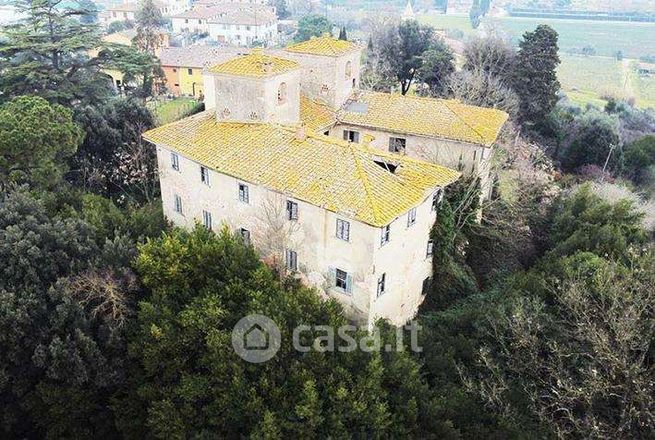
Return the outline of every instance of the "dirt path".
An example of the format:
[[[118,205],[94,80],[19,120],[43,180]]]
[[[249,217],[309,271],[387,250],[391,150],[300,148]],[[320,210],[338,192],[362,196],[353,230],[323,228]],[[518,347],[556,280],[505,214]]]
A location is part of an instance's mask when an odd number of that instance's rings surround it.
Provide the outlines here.
[[[636,97],[637,95],[632,79],[632,69],[631,64],[633,60],[631,59],[622,59],[622,68],[623,84],[625,96],[630,97]]]

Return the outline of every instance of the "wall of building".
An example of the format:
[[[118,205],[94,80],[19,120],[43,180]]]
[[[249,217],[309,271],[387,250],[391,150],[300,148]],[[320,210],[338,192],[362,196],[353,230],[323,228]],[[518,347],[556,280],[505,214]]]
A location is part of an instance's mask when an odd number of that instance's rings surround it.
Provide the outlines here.
[[[380,318],[385,318],[396,325],[402,325],[415,316],[424,298],[423,291],[423,281],[432,276],[432,257],[427,255],[427,250],[430,233],[436,219],[436,213],[432,208],[434,192],[429,192],[423,202],[416,209],[416,222],[408,227],[408,214],[402,215],[390,224],[390,238],[388,243],[381,244],[382,229],[378,233],[378,238],[374,255],[375,279],[371,289],[374,293],[371,299],[370,318],[372,322]],[[377,297],[377,281],[382,274],[386,274],[386,291],[382,296]]]
[[[256,185],[209,170],[210,185],[202,184],[200,176],[200,164],[179,155],[179,172],[171,168],[171,150],[157,146],[157,154],[164,214],[176,225],[192,229],[196,223],[202,223],[204,210],[211,213],[213,230],[218,231],[222,224],[237,232],[241,227],[250,230],[252,243],[266,259],[274,251],[282,259],[284,250],[272,251],[271,246],[288,248],[297,252],[299,270],[304,283],[319,289],[340,302],[349,316],[362,324],[372,325],[378,318],[386,318],[399,326],[414,316],[423,298],[422,293],[423,281],[431,275],[431,260],[426,253],[430,230],[435,220],[432,204],[433,193],[427,193],[424,201],[417,207],[416,224],[407,227],[407,213],[399,217],[390,224],[390,241],[381,246],[381,228],[374,227]],[[334,286],[333,272],[337,267],[352,276],[353,285],[352,292],[348,293]],[[283,223],[289,225],[285,231],[283,242],[270,242],[271,217],[278,218],[279,214]],[[336,238],[336,222],[338,218],[350,222],[350,242]],[[298,220],[293,222],[286,220],[286,200],[298,202]],[[238,194],[238,183],[245,183],[249,190],[249,203],[240,202]],[[386,273],[386,292],[378,298],[377,292],[378,278]],[[183,214],[176,213],[173,199],[176,194],[182,198]]]
[[[209,26],[206,19],[200,18],[192,18],[172,17],[171,21],[172,27],[174,33],[190,32],[207,33],[209,32]]]
[[[322,101],[335,108],[339,108],[350,95],[353,89],[353,80],[356,87],[359,87],[360,77],[361,51],[357,50],[338,57],[323,56],[286,52],[284,57],[295,60],[303,66],[302,85],[302,92],[311,97]],[[350,74],[346,76],[346,64],[350,62]]]
[[[254,78],[239,76],[213,74],[215,91],[215,105],[217,118],[223,120],[247,121],[252,120],[271,122],[295,123],[300,120],[300,89],[299,82],[300,70],[295,70],[268,78]],[[278,104],[278,90],[283,82],[286,86],[286,101],[282,104]]]
[[[277,44],[278,40],[277,29],[277,20],[273,20],[269,23],[258,25],[250,25],[235,23],[215,23],[209,22],[208,27],[209,37],[219,42],[223,42],[239,46],[249,46],[255,41],[265,42],[268,46]]]
[[[178,96],[181,94],[180,82],[179,73],[179,68],[176,66],[162,66],[166,81],[166,87],[169,93]]]
[[[481,178],[482,192],[485,198],[491,190],[490,167],[490,161],[492,154],[492,149],[479,145],[443,139],[418,136],[406,134],[400,134],[345,124],[338,124],[330,130],[330,135],[342,139],[344,130],[353,130],[360,133],[360,142],[364,141],[364,136],[370,136],[374,139],[369,143],[375,147],[389,152],[389,143],[390,137],[397,137],[406,139],[406,154],[410,156],[466,173],[474,172]]]
[[[183,95],[193,96],[197,98],[204,95],[204,88],[202,72],[202,68],[182,66],[178,68],[179,75],[180,93]]]

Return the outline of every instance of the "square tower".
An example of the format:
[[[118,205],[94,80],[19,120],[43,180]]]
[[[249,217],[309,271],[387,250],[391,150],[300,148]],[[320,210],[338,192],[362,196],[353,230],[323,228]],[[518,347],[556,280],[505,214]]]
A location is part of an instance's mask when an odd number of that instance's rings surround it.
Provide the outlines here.
[[[303,75],[301,86],[303,94],[323,102],[334,108],[340,108],[349,97],[354,89],[359,87],[360,77],[362,48],[354,43],[326,36],[322,37],[315,37],[309,40],[289,46],[285,50],[289,57],[299,62],[303,69]]]
[[[209,68],[205,80],[205,94],[213,94],[214,99],[210,101],[215,108],[216,120],[228,122],[259,122],[292,124],[300,122],[300,79],[301,67],[296,61],[267,55],[260,49],[254,49],[251,54],[237,57]]]

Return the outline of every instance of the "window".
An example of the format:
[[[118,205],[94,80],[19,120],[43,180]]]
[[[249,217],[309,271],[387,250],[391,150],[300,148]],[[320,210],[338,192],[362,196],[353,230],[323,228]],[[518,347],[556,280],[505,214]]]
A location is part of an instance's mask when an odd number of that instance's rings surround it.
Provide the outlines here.
[[[349,235],[350,225],[348,221],[337,219],[336,222],[336,237],[345,241],[349,241]]]
[[[428,293],[431,287],[432,279],[429,277],[423,280],[422,289],[422,294],[425,295]]]
[[[433,251],[434,245],[433,240],[429,240],[427,244],[426,256],[429,257],[433,255]]]
[[[441,190],[437,190],[434,194],[433,196],[432,205],[432,211],[437,211],[439,205],[442,199],[442,192]]]
[[[283,82],[279,85],[277,97],[278,104],[283,104],[286,102],[287,98],[287,83]]]
[[[203,225],[209,230],[213,229],[212,228],[212,217],[210,212],[203,210]]]
[[[387,225],[381,228],[381,245],[383,245],[389,242],[390,238],[390,225]]]
[[[416,208],[412,208],[408,213],[407,226],[409,227],[415,224],[416,222]]]
[[[177,69],[175,68],[172,69],[173,72],[177,72]]]
[[[173,170],[179,171],[179,156],[175,153],[171,153],[171,166]]]
[[[406,149],[406,139],[402,138],[390,137],[389,142],[389,151],[395,153],[404,154]]]
[[[383,295],[386,291],[386,273],[384,273],[378,278],[377,291],[377,297],[379,297]]]
[[[182,214],[183,212],[182,205],[182,201],[180,196],[176,194],[174,196],[174,208],[176,213]]]
[[[352,75],[352,65],[351,61],[349,61],[346,63],[345,70],[345,77],[346,79],[350,79]]]
[[[190,22],[188,21],[190,20],[186,19],[184,20],[185,24],[188,24]]]
[[[246,26],[246,30],[250,31],[251,30],[251,26]]]
[[[357,80],[358,79],[354,78],[352,80],[352,87],[355,88],[356,88]]]
[[[344,130],[343,133],[343,139],[348,141],[350,142],[359,143],[359,132],[350,130]]]
[[[179,87],[179,83],[175,83],[174,86]]]
[[[247,185],[243,184],[239,184],[238,187],[239,200],[245,203],[249,203],[249,189]]]
[[[244,242],[244,243],[249,245],[251,241],[250,240],[250,231],[244,228],[240,228],[239,232],[241,237]]]
[[[191,68],[189,68],[187,69],[188,75],[192,75],[193,73],[193,69]]]
[[[209,176],[209,171],[206,167],[202,166],[200,167],[201,177],[201,182],[207,185],[211,184],[210,183]]]
[[[287,269],[291,270],[292,271],[298,271],[297,252],[287,249],[286,251],[286,255],[285,262]]]
[[[335,286],[340,289],[348,293],[352,293],[352,278],[347,272],[340,269],[336,269],[335,274]]]
[[[326,136],[329,136],[330,132],[328,129],[327,132],[326,130],[323,134]]]
[[[198,24],[202,24],[202,20],[200,18],[198,21]]]
[[[298,220],[298,204],[295,202],[291,201],[287,201],[286,207],[288,220]]]

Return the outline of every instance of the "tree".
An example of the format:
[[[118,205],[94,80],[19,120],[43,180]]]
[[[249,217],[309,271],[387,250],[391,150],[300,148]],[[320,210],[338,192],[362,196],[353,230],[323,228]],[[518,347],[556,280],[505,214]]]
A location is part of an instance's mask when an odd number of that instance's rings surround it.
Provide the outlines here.
[[[569,147],[562,152],[561,160],[567,170],[574,170],[586,165],[593,165],[604,167],[607,162],[609,169],[620,170],[622,163],[622,151],[620,147],[617,118],[596,110],[590,109],[575,119],[568,138]]]
[[[92,226],[63,206],[60,214],[51,214],[44,201],[36,199],[21,189],[3,193],[0,199],[0,282],[0,352],[4,353],[0,358],[0,403],[3,409],[0,429],[8,438],[117,438],[110,398],[124,385],[127,372],[126,331],[134,310],[137,285],[133,274],[123,263],[134,259],[134,244],[127,238],[113,235],[102,241]],[[105,215],[106,210],[97,210],[96,215]]]
[[[278,19],[283,20],[281,19],[286,19],[291,15],[287,7],[287,1],[285,0],[269,0],[268,5],[276,8],[277,15]]]
[[[515,92],[496,77],[482,71],[463,70],[452,74],[447,78],[446,85],[449,94],[455,98],[465,103],[482,107],[495,108],[505,111],[514,119],[518,116],[520,105],[519,99]]]
[[[435,42],[434,29],[429,26],[420,25],[416,20],[406,20],[396,24],[390,24],[381,29],[379,40],[375,44],[377,51],[377,67],[381,69],[384,75],[394,79],[400,83],[402,95],[406,94],[413,84],[414,80],[418,78],[420,69],[423,65],[423,55],[430,49],[435,48],[438,54],[431,57],[432,61],[441,60],[443,54],[439,55],[439,45]]]
[[[344,25],[340,30],[340,31],[338,39],[341,40],[347,41],[348,40],[347,35],[346,28]]]
[[[520,116],[522,120],[533,124],[543,120],[554,108],[557,102],[557,93],[560,87],[556,73],[556,68],[560,62],[558,54],[558,33],[547,25],[539,25],[534,31],[525,33],[519,45],[516,61],[516,70],[514,78],[514,88],[521,101],[521,107]]]
[[[625,152],[625,167],[628,174],[634,182],[640,185],[647,183],[652,174],[652,170],[655,163],[655,135],[649,135],[640,139],[627,146]]]
[[[332,35],[332,31],[333,25],[327,18],[321,15],[306,15],[301,17],[298,23],[298,30],[294,40],[296,42],[300,42],[308,40],[313,37],[319,37],[325,34]]]
[[[115,44],[107,47],[102,53],[112,60],[108,65],[124,74],[123,81],[125,85],[125,92],[129,95],[142,98],[144,102],[146,98],[163,90],[165,80],[165,76],[159,59],[146,51],[130,46]]]
[[[313,291],[288,278],[282,281],[260,262],[252,247],[224,229],[217,235],[201,226],[190,232],[178,230],[142,246],[137,260],[138,274],[151,295],[141,304],[135,338],[129,350],[140,367],[134,374],[135,388],[116,407],[121,414],[119,422],[129,436],[167,438],[171,436],[194,437],[207,433],[227,437],[345,437],[352,433],[369,437],[407,437],[454,436],[453,429],[443,420],[433,417],[438,405],[420,374],[418,366],[407,352],[362,351],[326,353],[314,350],[304,353],[296,352],[291,343],[291,330],[300,324],[341,326],[347,322],[334,300],[324,301]],[[273,360],[260,364],[249,363],[238,357],[231,345],[231,334],[234,324],[249,313],[265,314],[278,324],[282,337],[281,345]],[[390,342],[395,330],[382,324],[380,334],[381,341]],[[305,344],[323,332],[310,329],[302,337]]]
[[[90,52],[101,45],[96,26],[82,23],[78,18],[88,16],[86,9],[65,7],[62,0],[40,0],[34,1],[20,0],[19,11],[27,15],[23,22],[3,28],[4,40],[0,45],[0,99],[5,99],[20,95],[36,94],[50,101],[67,105],[80,101],[85,102],[97,102],[108,95],[111,91],[107,76],[100,74],[100,66],[105,62],[102,58],[88,56]]]
[[[141,51],[154,56],[157,49],[162,46],[163,38],[161,28],[164,22],[160,9],[155,5],[154,0],[141,0],[136,14],[135,21],[137,33],[134,42],[135,46]]]
[[[464,48],[464,62],[463,69],[472,72],[482,72],[502,82],[510,83],[516,64],[516,52],[513,46],[506,40],[496,35],[492,35],[484,38],[480,37],[474,37],[468,40]]]
[[[155,125],[154,117],[146,106],[134,98],[115,98],[100,106],[86,106],[76,109],[75,118],[87,134],[73,161],[73,171],[70,176],[72,180],[87,190],[96,192],[111,198],[126,198],[132,201],[144,201],[152,199],[156,187],[155,154],[151,147],[144,143],[141,137],[142,133]]]
[[[451,49],[441,40],[439,39],[434,41],[433,45],[422,54],[422,64],[419,70],[418,75],[419,80],[427,86],[432,96],[439,96],[445,94],[447,90],[447,81],[449,76],[455,71],[454,58]]]
[[[82,130],[72,121],[72,112],[61,105],[55,104],[51,105],[44,98],[23,96],[15,98],[0,106],[0,189],[4,191],[10,183],[27,183],[40,187],[57,185],[66,170],[66,159],[75,153],[83,138]]]

